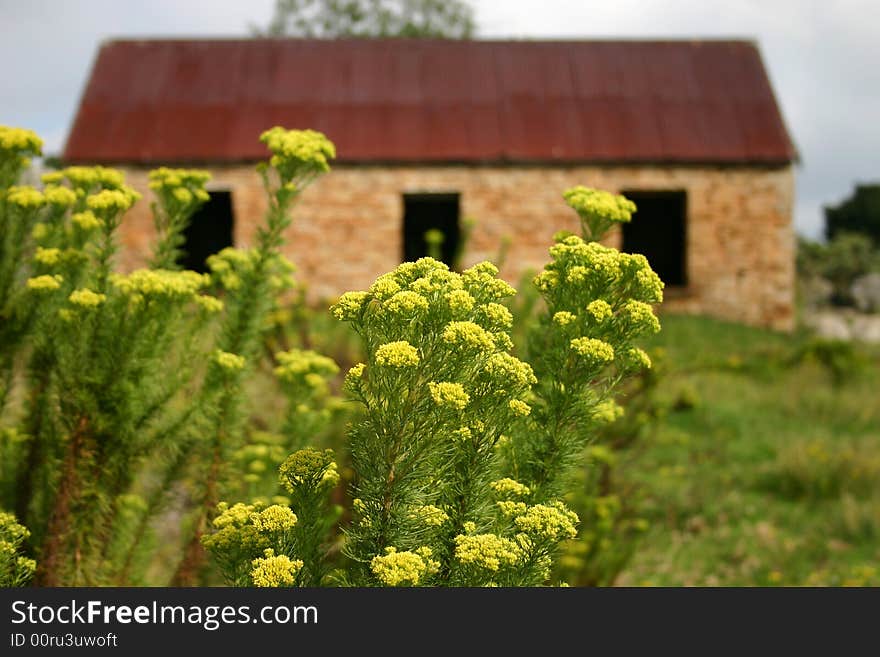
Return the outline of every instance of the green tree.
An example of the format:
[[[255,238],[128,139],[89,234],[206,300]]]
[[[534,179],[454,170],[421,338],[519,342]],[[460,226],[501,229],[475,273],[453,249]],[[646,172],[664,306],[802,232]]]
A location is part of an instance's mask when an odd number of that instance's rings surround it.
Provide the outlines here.
[[[876,247],[880,247],[880,183],[871,185],[857,185],[852,196],[836,207],[828,206],[824,207],[826,223],[826,237],[830,240],[834,239],[838,234],[846,232],[860,233],[870,237]]]
[[[367,38],[378,37],[433,38],[464,39],[471,38],[475,31],[474,10],[468,3],[461,0],[277,0],[273,16],[265,29],[253,28],[254,33],[258,36],[269,37],[290,36],[323,38],[352,37]]]

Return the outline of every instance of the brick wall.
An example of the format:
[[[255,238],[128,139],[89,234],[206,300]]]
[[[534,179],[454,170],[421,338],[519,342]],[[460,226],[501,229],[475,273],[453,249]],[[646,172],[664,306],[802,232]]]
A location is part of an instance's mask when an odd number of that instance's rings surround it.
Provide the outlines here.
[[[307,283],[311,300],[319,301],[348,290],[366,288],[376,276],[397,266],[402,256],[403,193],[460,192],[462,214],[478,221],[464,258],[466,265],[495,257],[503,240],[511,240],[502,275],[515,285],[524,270],[542,268],[554,233],[561,229],[577,230],[577,218],[560,197],[563,189],[579,184],[610,190],[685,190],[687,194],[687,289],[668,291],[664,309],[708,314],[727,319],[785,330],[792,328],[794,295],[793,172],[791,168],[614,166],[537,167],[457,166],[357,167],[340,165],[308,189],[294,212],[295,222],[288,235],[287,254],[297,265],[300,279]],[[214,188],[232,190],[235,219],[235,246],[247,246],[253,243],[254,230],[266,207],[263,192],[252,165],[213,167]],[[129,214],[122,226],[123,264],[129,268],[141,265],[153,238],[148,202],[142,201]],[[123,168],[131,185],[146,193],[146,169]],[[609,242],[618,247],[620,235],[612,235]]]

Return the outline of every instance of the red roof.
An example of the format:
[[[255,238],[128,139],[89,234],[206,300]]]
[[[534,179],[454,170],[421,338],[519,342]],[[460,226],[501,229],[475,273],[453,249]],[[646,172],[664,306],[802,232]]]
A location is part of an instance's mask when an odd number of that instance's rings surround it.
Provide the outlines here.
[[[261,159],[266,151],[257,136],[273,125],[321,130],[336,143],[340,162],[629,162],[786,163],[797,158],[755,43],[744,41],[552,41],[340,40],[255,39],[251,40],[134,40],[109,42],[101,47],[65,149],[64,160],[90,162],[219,162]]]

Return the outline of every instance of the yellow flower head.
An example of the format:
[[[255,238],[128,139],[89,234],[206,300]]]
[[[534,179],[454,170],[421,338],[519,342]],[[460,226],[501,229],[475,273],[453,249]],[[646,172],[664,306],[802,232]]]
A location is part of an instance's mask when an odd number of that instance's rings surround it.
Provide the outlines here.
[[[92,211],[86,211],[74,213],[71,217],[72,223],[79,229],[85,232],[91,231],[101,227],[102,223],[101,220],[96,217]]]
[[[605,300],[598,299],[589,303],[587,307],[587,311],[595,323],[600,323],[612,316],[613,312],[612,308]]]
[[[43,275],[28,279],[26,285],[28,289],[38,291],[51,291],[59,289],[63,279],[61,275]]]
[[[106,295],[95,292],[86,288],[82,288],[71,293],[68,298],[71,303],[85,309],[94,309],[106,300]]]
[[[531,494],[531,490],[526,485],[509,478],[502,478],[502,479],[491,482],[490,487],[498,498],[505,499],[526,497]]]
[[[382,305],[382,307],[397,315],[412,315],[416,313],[427,311],[429,304],[426,298],[415,292],[405,290],[396,293],[385,301]]]
[[[262,558],[257,558],[252,561],[251,579],[256,587],[269,587],[273,588],[291,586],[295,583],[297,575],[303,566],[303,562],[299,560],[291,560],[287,555],[275,555],[274,549],[266,549]]]
[[[272,153],[269,164],[279,172],[282,182],[286,183],[296,178],[310,176],[330,171],[329,160],[336,157],[335,145],[321,133],[313,130],[288,130],[277,126],[261,134],[260,139]]]
[[[338,483],[339,477],[332,450],[329,449],[322,451],[309,447],[297,451],[290,455],[279,468],[279,478],[281,483],[291,494],[299,487],[310,489],[321,487],[331,488]]]
[[[517,399],[513,399],[508,402],[509,407],[515,415],[520,416],[526,416],[530,414],[531,408],[528,404],[521,400]]]
[[[273,532],[282,532],[293,528],[297,522],[297,517],[288,506],[272,505],[258,512],[252,512],[250,516],[250,521],[258,532],[272,533]]]
[[[615,195],[605,191],[579,186],[563,191],[563,196],[568,205],[583,217],[600,217],[615,222],[630,222],[632,213],[636,210],[635,204],[623,196]]]
[[[397,341],[382,345],[376,350],[375,359],[378,365],[398,368],[409,367],[413,367],[419,364],[420,359],[416,348],[406,341]]]
[[[216,350],[213,356],[214,361],[220,368],[229,372],[235,372],[240,371],[245,367],[246,361],[244,356],[238,355],[220,350]]]
[[[44,205],[46,200],[42,193],[30,186],[13,186],[8,189],[6,193],[6,201],[11,204],[23,210],[34,210],[38,209]]]
[[[455,536],[455,557],[459,562],[477,566],[496,573],[501,568],[515,565],[520,558],[521,552],[518,546],[511,540],[494,534],[469,534]]]
[[[573,351],[593,366],[598,366],[610,363],[614,360],[614,348],[609,344],[601,340],[585,337],[580,337],[571,340],[570,345]]]
[[[442,339],[447,343],[455,347],[459,347],[468,350],[488,353],[492,353],[495,347],[492,335],[482,327],[471,321],[456,321],[448,323],[442,334]]]
[[[330,309],[334,317],[341,321],[350,321],[356,319],[361,311],[368,296],[368,292],[358,291],[344,293],[335,304],[332,305]]]
[[[436,572],[439,567],[439,563],[431,558],[433,554],[429,548],[421,548],[415,551],[407,551],[399,552],[393,547],[386,547],[384,555],[378,555],[373,558],[370,565],[371,570],[378,580],[385,586],[416,586],[428,576]]]
[[[577,535],[576,526],[579,520],[576,514],[568,509],[561,502],[557,501],[549,504],[540,504],[529,507],[525,514],[516,517],[514,521],[518,529],[530,536],[553,540],[559,540],[567,538],[573,538]]]
[[[77,200],[76,194],[70,189],[66,187],[54,185],[50,185],[45,188],[43,192],[46,202],[58,208],[67,208],[73,206]]]
[[[461,384],[450,382],[432,382],[428,384],[431,396],[434,401],[438,406],[461,410],[465,408],[470,401],[470,397]]]

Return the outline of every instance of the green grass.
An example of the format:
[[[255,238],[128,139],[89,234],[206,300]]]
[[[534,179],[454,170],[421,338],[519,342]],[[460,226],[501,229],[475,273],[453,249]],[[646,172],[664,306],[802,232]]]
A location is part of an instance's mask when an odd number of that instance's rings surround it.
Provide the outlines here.
[[[641,513],[651,525],[617,584],[640,585],[880,585],[880,431],[880,354],[877,349],[817,341],[802,335],[785,335],[697,317],[665,316],[661,333],[649,345],[667,366],[668,374],[659,394],[669,410],[628,459],[622,476],[639,487],[643,497]]]

